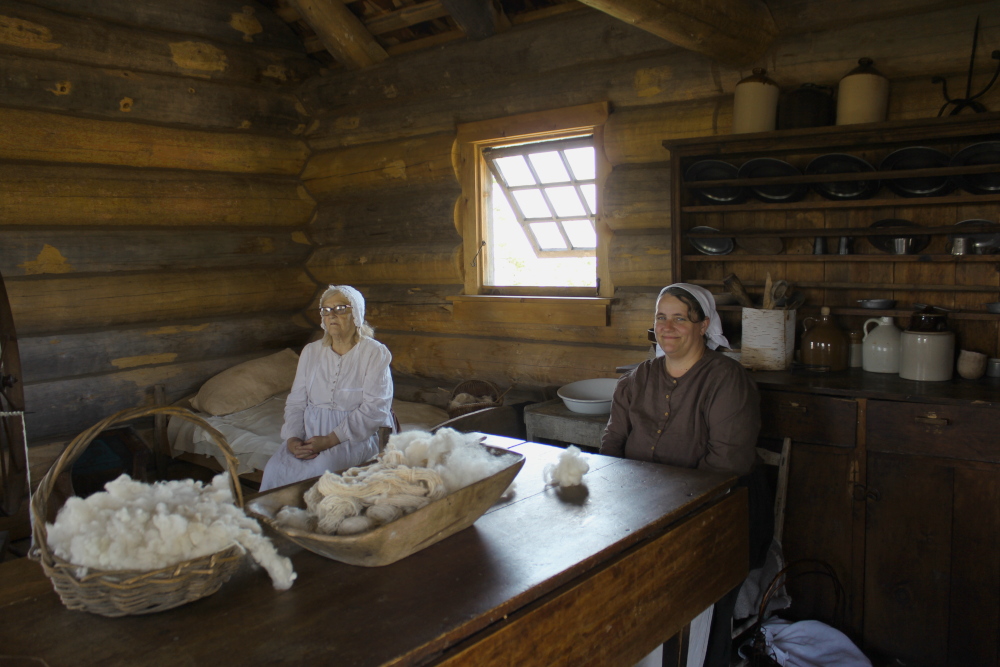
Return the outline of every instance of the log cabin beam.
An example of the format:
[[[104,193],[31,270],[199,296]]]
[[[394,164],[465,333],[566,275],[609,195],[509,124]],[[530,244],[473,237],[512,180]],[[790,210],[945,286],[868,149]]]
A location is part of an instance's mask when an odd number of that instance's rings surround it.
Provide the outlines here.
[[[0,164],[0,229],[12,225],[23,227],[70,226],[80,228],[97,225],[139,228],[158,226],[173,228],[205,226],[231,226],[245,228],[301,227],[308,223],[316,204],[296,178],[281,176],[238,175],[156,169],[133,169],[72,165]]]
[[[343,247],[329,246],[317,248],[307,263],[309,274],[320,283],[337,284],[361,284],[368,283],[391,284],[411,284],[418,275],[420,281],[430,284],[453,284],[465,281],[462,266],[462,239],[421,245],[414,244],[393,246],[380,245]]]
[[[338,196],[356,194],[361,190],[399,186],[421,186],[435,184],[454,183],[457,179],[454,168],[454,129],[453,132],[405,140],[355,146],[327,152],[313,153],[300,176],[312,196],[321,201]]]
[[[227,268],[236,269],[301,266],[312,249],[303,234],[285,230],[196,229],[182,230],[170,227],[129,229],[92,229],[74,230],[69,234],[60,229],[38,229],[15,227],[3,231],[4,252],[0,254],[0,273],[8,277],[35,275],[106,273],[125,271],[167,271]]]
[[[299,268],[243,268],[167,272],[163,271],[63,277],[33,276],[22,278],[13,277],[5,281],[18,334],[23,336],[154,322],[166,322],[198,318],[246,315],[252,313],[281,312],[306,306],[314,296],[318,285]]]
[[[24,376],[34,382],[45,382],[60,379],[121,371],[144,366],[196,362],[201,359],[214,359],[258,352],[263,349],[300,348],[315,330],[295,323],[291,311],[244,316],[172,321],[143,326],[125,327],[29,337],[20,336],[18,343]]]
[[[96,120],[57,114],[0,107],[0,160],[24,160],[49,162],[103,164],[107,165],[294,175],[300,172],[310,151],[301,140],[242,134],[175,129],[144,124]]]
[[[449,15],[449,11],[440,0],[431,0],[417,4],[403,7],[397,10],[380,15],[364,21],[364,25],[372,35],[378,35],[412,26],[422,22],[444,17]]]
[[[317,63],[299,53],[282,50],[226,44],[172,33],[163,33],[95,20],[82,20],[72,15],[47,10],[22,2],[0,0],[0,15],[8,28],[0,31],[0,50],[25,57],[41,57],[95,66],[103,66],[130,71],[131,76],[138,76],[138,71],[217,81],[230,81],[254,85],[266,80],[277,84],[301,82],[318,71]],[[18,35],[38,35],[30,40]]]
[[[652,230],[637,230],[626,232],[617,232],[612,237],[609,250],[609,269],[615,285],[619,287],[661,287],[672,283],[671,268],[671,252],[672,244],[671,231],[667,229]]]
[[[291,0],[304,20],[309,24],[331,54],[340,63],[348,68],[357,70],[366,68],[386,60],[388,55],[356,16],[339,0]]]
[[[728,65],[739,67],[760,60],[779,33],[767,6],[760,0],[579,0],[583,3],[660,37],[676,45],[696,52]]]
[[[453,19],[465,33],[468,38],[474,40],[481,40],[491,36],[500,31],[509,27],[510,23],[506,16],[498,12],[492,0],[441,0],[441,2]]]

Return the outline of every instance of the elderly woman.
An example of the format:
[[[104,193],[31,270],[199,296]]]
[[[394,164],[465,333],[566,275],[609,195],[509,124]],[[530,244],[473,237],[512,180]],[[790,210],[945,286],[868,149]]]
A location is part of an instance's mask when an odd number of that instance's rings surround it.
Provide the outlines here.
[[[306,345],[300,357],[294,382],[286,403],[284,424],[281,433],[284,446],[273,455],[264,469],[261,491],[292,483],[320,475],[327,471],[337,471],[364,463],[378,454],[378,428],[392,425],[391,404],[393,396],[393,384],[389,368],[391,355],[387,348],[373,338],[373,329],[364,319],[365,303],[361,294],[353,286],[329,286],[320,299],[320,313],[324,335],[322,339]]]
[[[657,299],[653,327],[658,348],[656,357],[641,364],[619,380],[614,394],[610,419],[602,437],[601,454],[731,474],[739,478],[738,485],[749,487],[750,567],[759,567],[763,562],[773,532],[772,500],[765,480],[756,464],[756,443],[760,427],[759,396],[755,384],[739,363],[715,350],[720,346],[728,347],[712,295],[703,287],[680,282],[664,288]],[[706,632],[711,626],[704,666],[729,665],[730,625],[738,588],[726,595],[715,607],[714,616],[706,609],[698,632]],[[692,637],[697,633],[692,623]]]

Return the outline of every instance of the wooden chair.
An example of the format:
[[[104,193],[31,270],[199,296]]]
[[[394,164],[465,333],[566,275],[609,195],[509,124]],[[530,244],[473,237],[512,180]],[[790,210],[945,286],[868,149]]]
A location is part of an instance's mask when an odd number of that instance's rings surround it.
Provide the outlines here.
[[[774,506],[774,538],[780,545],[782,538],[788,480],[788,472],[792,439],[786,436],[783,440],[780,453],[759,447],[757,449],[758,454],[766,465],[775,466],[778,470]],[[742,620],[739,625],[734,625],[732,629],[732,638],[735,640],[741,637],[757,623],[758,613]]]
[[[446,427],[462,432],[478,432],[522,439],[525,437],[525,428],[521,414],[517,408],[510,406],[499,406],[479,410],[444,421],[431,429],[432,433]]]

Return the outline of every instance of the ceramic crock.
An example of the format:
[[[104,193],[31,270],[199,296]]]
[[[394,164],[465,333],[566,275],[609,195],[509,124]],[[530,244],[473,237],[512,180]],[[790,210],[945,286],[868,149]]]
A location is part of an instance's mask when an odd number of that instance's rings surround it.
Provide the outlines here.
[[[901,378],[920,381],[946,381],[951,380],[955,363],[955,337],[952,331],[927,332],[905,331],[901,335],[901,348],[899,374]]]

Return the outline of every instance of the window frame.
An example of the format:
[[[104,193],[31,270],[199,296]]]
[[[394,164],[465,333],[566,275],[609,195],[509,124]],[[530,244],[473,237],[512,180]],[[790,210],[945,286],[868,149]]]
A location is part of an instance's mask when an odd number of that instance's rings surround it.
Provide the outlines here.
[[[606,101],[572,107],[518,115],[458,125],[456,143],[456,170],[462,190],[462,196],[456,208],[456,225],[463,238],[464,300],[476,295],[497,296],[600,298],[607,300],[613,293],[608,266],[608,249],[612,233],[603,220],[602,188],[611,169],[603,150],[603,129],[609,115],[609,106]],[[485,284],[485,268],[484,253],[488,253],[484,222],[489,198],[486,187],[491,174],[482,153],[484,149],[533,141],[565,139],[592,133],[595,152],[597,212],[595,222],[597,237],[596,259],[598,287],[489,286]]]

